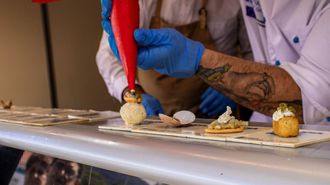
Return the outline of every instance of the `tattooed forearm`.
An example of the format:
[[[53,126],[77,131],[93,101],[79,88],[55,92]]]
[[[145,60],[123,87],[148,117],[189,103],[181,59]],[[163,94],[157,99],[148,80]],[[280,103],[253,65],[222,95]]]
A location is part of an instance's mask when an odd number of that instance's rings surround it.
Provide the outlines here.
[[[237,72],[233,72],[229,71],[227,77],[222,81],[230,86],[233,91],[237,92],[238,95],[242,97],[244,96],[250,101],[262,101],[267,99],[271,97],[274,93],[275,86],[273,78],[268,74],[264,72],[247,72],[241,73]]]
[[[209,50],[205,50],[198,73],[199,76],[213,87],[232,99],[238,103],[251,109],[265,114],[270,116],[275,111],[279,103],[286,103],[296,108],[298,116],[302,117],[302,110],[300,90],[297,85],[287,72],[280,68],[279,67],[271,66],[229,56]]]
[[[222,79],[224,74],[225,73],[229,71],[231,67],[231,66],[227,64],[225,65],[214,69],[210,69],[212,70],[206,68],[200,67],[198,73],[199,75],[200,73],[201,77],[213,82],[214,81],[218,81]]]

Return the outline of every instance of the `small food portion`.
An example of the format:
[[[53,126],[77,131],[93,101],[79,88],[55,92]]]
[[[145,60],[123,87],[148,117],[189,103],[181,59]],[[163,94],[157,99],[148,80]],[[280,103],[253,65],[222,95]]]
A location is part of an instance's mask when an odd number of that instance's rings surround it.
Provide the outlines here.
[[[234,116],[231,116],[232,112],[231,108],[228,105],[227,107],[227,111],[221,115],[220,115],[218,119],[209,124],[207,129],[206,127],[205,131],[206,133],[219,134],[231,133],[235,133],[244,131],[245,127],[248,126],[248,122],[246,121],[237,120]]]
[[[164,114],[161,114],[160,112],[159,116],[160,120],[164,123],[173,125],[177,126],[175,125],[180,125],[180,121],[172,117],[168,116]]]
[[[189,111],[184,110],[182,111],[176,112],[173,116],[173,117],[168,116],[163,114],[159,114],[159,116],[160,120],[164,123],[169,124],[173,126],[177,126],[186,125],[192,123],[195,119],[196,118],[194,114],[195,113],[193,113]]]
[[[182,111],[176,112],[173,116],[173,118],[178,119],[182,126],[183,125],[188,124],[194,122],[196,118],[194,114],[195,113],[193,113],[189,111],[184,110]]]
[[[273,130],[275,134],[281,137],[293,137],[298,136],[299,132],[299,121],[297,117],[295,115],[295,109],[291,106],[288,107],[286,103],[281,103],[277,109],[278,110],[273,113],[272,120],[273,118],[272,124]]]
[[[0,102],[2,106],[3,109],[11,109],[11,108],[13,104],[11,100],[7,102],[6,102],[3,100],[0,101]]]
[[[124,96],[124,100],[128,103],[126,103],[122,106],[120,110],[120,114],[123,120],[125,121],[126,125],[134,125],[139,124],[147,117],[146,112],[143,106],[144,105],[139,104],[141,103],[141,96],[138,94],[133,90],[129,91],[131,92],[127,92]]]

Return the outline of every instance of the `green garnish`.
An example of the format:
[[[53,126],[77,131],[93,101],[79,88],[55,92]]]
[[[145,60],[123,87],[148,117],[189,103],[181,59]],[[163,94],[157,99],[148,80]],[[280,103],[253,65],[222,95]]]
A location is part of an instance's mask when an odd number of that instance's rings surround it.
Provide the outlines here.
[[[285,103],[280,103],[278,109],[277,107],[277,111],[284,112],[288,110],[289,111],[295,113],[296,111],[294,107],[292,106],[287,106],[287,104]]]
[[[295,113],[296,111],[294,107],[293,106],[289,106],[288,109],[289,111]]]

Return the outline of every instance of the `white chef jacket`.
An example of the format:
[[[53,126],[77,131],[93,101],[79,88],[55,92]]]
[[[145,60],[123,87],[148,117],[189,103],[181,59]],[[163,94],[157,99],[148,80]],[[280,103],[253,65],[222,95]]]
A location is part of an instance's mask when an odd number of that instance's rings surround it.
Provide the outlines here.
[[[244,58],[252,59],[252,52],[249,43],[248,38],[241,13],[239,1],[235,0],[209,0],[206,7],[208,15],[207,26],[218,50],[231,55],[235,55],[237,50],[237,43],[240,43],[240,48]],[[108,42],[108,36],[104,31],[96,58],[99,71],[103,78],[110,94],[120,101],[122,101],[122,91],[128,86],[125,74],[123,68],[110,49]],[[161,14],[162,19],[171,24],[176,26],[189,24],[198,20],[199,16],[198,12],[201,7],[201,0],[165,0],[162,5]],[[156,10],[157,0],[139,0],[140,12],[140,27],[148,28],[150,24],[152,16],[154,15]]]
[[[254,56],[255,61],[272,65],[277,65],[287,71],[295,81],[300,88],[302,97],[304,123],[317,123],[330,115],[330,21],[330,9],[329,0],[241,0],[241,4],[244,18]],[[255,112],[250,120],[255,121],[264,121],[271,122],[271,118]]]

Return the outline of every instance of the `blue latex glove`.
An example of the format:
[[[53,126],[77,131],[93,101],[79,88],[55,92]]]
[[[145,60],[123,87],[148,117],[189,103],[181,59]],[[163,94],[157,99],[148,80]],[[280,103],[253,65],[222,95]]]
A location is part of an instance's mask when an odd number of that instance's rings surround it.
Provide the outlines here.
[[[102,10],[102,26],[105,31],[109,35],[108,40],[110,47],[116,57],[121,61],[120,58],[117,46],[115,40],[110,19],[111,12],[112,8],[112,0],[101,0]]]
[[[140,96],[142,96],[142,102],[141,102],[145,109],[148,116],[152,116],[154,115],[158,116],[159,113],[163,113],[163,110],[159,101],[154,97],[148,94],[144,93]]]
[[[226,106],[230,106],[233,109],[237,108],[236,107],[236,103],[216,90],[211,87],[210,87],[202,94],[201,99],[200,109],[203,113],[209,115],[207,116],[219,115],[226,111]]]
[[[159,73],[168,75],[173,77],[182,78],[190,77],[194,75],[198,69],[201,58],[204,51],[204,46],[199,42],[194,41],[189,39],[185,37],[174,29],[164,28],[166,29],[137,29],[134,34],[136,40],[139,46],[138,59],[138,66],[143,69],[154,69]]]

